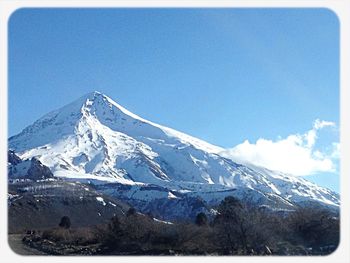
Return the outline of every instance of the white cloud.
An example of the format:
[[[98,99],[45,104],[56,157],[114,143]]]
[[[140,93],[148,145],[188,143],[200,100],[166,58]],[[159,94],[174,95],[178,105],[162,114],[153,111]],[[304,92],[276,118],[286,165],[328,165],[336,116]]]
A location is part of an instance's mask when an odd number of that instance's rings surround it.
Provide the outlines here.
[[[326,127],[335,127],[335,123],[333,122],[325,121],[317,119],[318,120],[315,120],[313,127],[313,129],[309,130],[304,136],[306,140],[307,144],[307,148],[312,148],[315,144],[317,137],[317,131]]]
[[[280,138],[275,141],[261,138],[257,140],[255,144],[251,143],[247,140],[233,148],[223,151],[222,155],[233,160],[244,163],[251,163],[255,165],[262,166],[270,169],[292,174],[298,176],[310,175],[319,172],[335,172],[336,168],[333,160],[339,158],[339,143],[332,143],[332,153],[326,153],[319,150],[315,149],[315,144],[318,138],[318,131],[326,127],[335,127],[335,123],[321,120],[316,120],[312,129],[303,134],[296,134],[290,135],[286,138]]]
[[[334,159],[339,159],[340,157],[340,143],[337,143],[333,142],[332,144],[333,150],[331,156]]]
[[[333,122],[326,121],[317,119],[314,123],[314,129],[318,130],[328,126],[333,127],[335,127],[335,123]]]

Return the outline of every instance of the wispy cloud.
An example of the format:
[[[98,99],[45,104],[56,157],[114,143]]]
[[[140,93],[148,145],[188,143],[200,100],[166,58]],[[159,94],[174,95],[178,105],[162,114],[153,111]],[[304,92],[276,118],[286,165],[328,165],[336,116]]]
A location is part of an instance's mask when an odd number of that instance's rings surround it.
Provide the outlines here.
[[[332,142],[330,146],[331,150],[324,152],[314,146],[319,138],[318,135],[320,130],[329,127],[336,127],[336,123],[317,119],[314,123],[312,129],[303,134],[292,134],[285,138],[280,138],[276,140],[269,140],[262,138],[258,139],[255,143],[251,143],[247,140],[240,144],[230,149],[223,151],[222,155],[233,160],[244,163],[250,163],[272,169],[292,174],[298,176],[312,175],[318,172],[335,172],[336,170],[335,160],[339,158],[339,142]]]

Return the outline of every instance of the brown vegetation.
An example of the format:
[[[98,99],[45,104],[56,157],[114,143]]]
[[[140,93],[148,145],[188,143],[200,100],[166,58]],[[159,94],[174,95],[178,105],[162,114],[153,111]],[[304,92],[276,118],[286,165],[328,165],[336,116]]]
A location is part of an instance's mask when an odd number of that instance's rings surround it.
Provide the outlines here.
[[[261,208],[253,207],[244,204],[232,197],[227,197],[217,208],[218,214],[210,221],[205,214],[199,213],[194,222],[187,223],[179,222],[172,223],[155,220],[152,216],[139,213],[134,209],[130,209],[125,216],[114,216],[108,224],[97,227],[73,228],[61,227],[45,231],[41,234],[36,234],[36,243],[28,236],[26,242],[34,244],[43,243],[47,247],[51,244],[52,249],[58,253],[56,248],[67,246],[72,252],[72,246],[79,246],[80,251],[86,251],[87,247],[95,246],[90,254],[143,255],[272,255],[327,255],[336,249],[339,239],[339,217],[328,211],[314,208],[301,208],[283,215],[274,213]],[[67,254],[63,248],[60,253]],[[84,250],[80,246],[85,246]]]

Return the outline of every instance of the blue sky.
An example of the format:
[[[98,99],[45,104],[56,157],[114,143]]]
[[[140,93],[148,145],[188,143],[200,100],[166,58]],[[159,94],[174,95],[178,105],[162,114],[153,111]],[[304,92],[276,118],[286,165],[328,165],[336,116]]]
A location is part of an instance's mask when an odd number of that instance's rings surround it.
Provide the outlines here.
[[[15,134],[47,112],[62,106],[93,90],[101,91],[131,111],[145,118],[187,133],[226,148],[233,148],[247,140],[253,145],[263,138],[276,143],[291,135],[304,135],[313,128],[315,120],[324,120],[334,124],[319,130],[312,153],[318,151],[327,156],[331,155],[331,143],[338,141],[339,115],[339,24],[336,16],[328,9],[118,9],[93,9],[89,10],[75,9],[22,9],[13,14],[9,22],[9,135]],[[308,178],[322,185],[339,190],[337,167],[331,171],[321,170]],[[336,166],[338,159],[331,159]]]

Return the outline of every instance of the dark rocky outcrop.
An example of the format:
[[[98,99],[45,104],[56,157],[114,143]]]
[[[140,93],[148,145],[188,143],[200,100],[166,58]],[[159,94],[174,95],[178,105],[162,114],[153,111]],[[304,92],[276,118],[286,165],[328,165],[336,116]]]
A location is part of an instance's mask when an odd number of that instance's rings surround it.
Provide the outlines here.
[[[53,174],[49,168],[41,163],[38,159],[34,158],[26,160],[22,160],[14,151],[10,150],[8,152],[8,175],[9,179],[21,179],[40,180],[54,177]]]
[[[8,163],[12,165],[16,165],[20,163],[21,162],[22,162],[21,158],[18,156],[16,154],[13,150],[8,150]]]
[[[53,178],[53,175],[50,169],[46,166],[41,163],[38,159],[34,158],[32,158],[30,167],[28,170],[27,174],[30,179],[37,180],[51,178]]]

